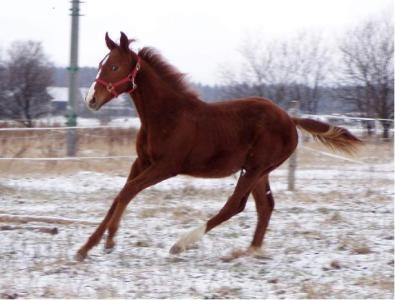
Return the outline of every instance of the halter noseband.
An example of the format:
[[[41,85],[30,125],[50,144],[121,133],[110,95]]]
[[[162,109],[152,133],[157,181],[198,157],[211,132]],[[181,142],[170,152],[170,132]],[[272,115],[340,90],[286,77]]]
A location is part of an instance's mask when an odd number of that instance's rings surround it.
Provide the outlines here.
[[[129,74],[125,77],[114,83],[109,82],[104,80],[98,77],[95,81],[100,84],[104,85],[109,93],[111,93],[116,98],[119,94],[116,89],[119,86],[123,84],[128,82],[132,83],[132,88],[128,91],[126,91],[130,94],[134,92],[137,88],[137,84],[135,83],[135,79],[139,70],[140,70],[141,66],[141,59],[138,55],[137,58],[137,62],[135,66]],[[107,58],[109,54],[101,61],[100,65],[99,70],[101,70],[103,61]]]

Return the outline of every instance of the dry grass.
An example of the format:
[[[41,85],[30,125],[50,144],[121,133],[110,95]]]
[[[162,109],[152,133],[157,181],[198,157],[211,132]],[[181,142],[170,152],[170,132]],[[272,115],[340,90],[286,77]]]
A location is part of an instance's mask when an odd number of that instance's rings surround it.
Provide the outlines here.
[[[369,241],[361,239],[362,240],[356,240],[358,239],[350,238],[349,236],[339,237],[339,243],[338,250],[346,250],[350,253],[356,255],[364,255],[369,254],[374,252],[371,248]]]
[[[60,131],[14,132],[0,132],[0,157],[20,158],[29,157],[35,158],[60,157],[66,157],[66,131]],[[16,160],[0,160],[0,174],[8,174],[11,172],[16,175],[21,174],[44,173],[71,173],[83,169],[89,171],[106,172],[110,171],[123,173],[127,173],[132,159],[122,158],[123,159],[94,160],[96,159],[82,160],[69,160],[65,161],[59,160],[52,161]],[[129,128],[127,129],[117,128],[119,129],[104,128],[106,129],[82,129],[76,130],[77,134],[77,157],[84,156],[131,156],[135,155],[135,142],[137,130]]]
[[[356,283],[357,285],[369,287],[374,287],[378,289],[378,290],[387,291],[391,293],[393,296],[394,292],[394,283],[393,278],[391,279],[388,278],[386,279],[382,277],[378,276],[362,276]]]
[[[18,131],[14,132],[8,131],[0,132],[0,157],[22,158],[29,157],[41,158],[46,157],[66,157],[66,130],[49,130],[47,131]],[[133,158],[119,158],[102,160],[96,159],[60,161],[62,160],[47,161],[0,160],[0,175],[6,175],[10,173],[17,174],[51,173],[66,174],[81,170],[102,172],[123,175],[128,173]],[[77,129],[77,151],[76,156],[135,156],[135,144],[137,129],[127,128],[102,128],[98,129]],[[384,142],[377,138],[364,139],[365,144],[361,147],[355,156],[350,158],[367,163],[384,163],[393,157],[393,142]],[[305,149],[304,146],[320,151],[330,152],[330,150],[311,139],[300,143],[297,154],[298,164],[310,168],[321,168],[327,165],[339,164],[343,162],[328,159],[320,153]]]
[[[308,299],[320,299],[335,298],[339,298],[335,296],[335,292],[333,289],[333,285],[328,284],[324,284],[316,282],[309,282],[307,283],[303,283],[301,289],[302,292],[305,293],[305,298]],[[343,297],[338,297],[341,298]]]

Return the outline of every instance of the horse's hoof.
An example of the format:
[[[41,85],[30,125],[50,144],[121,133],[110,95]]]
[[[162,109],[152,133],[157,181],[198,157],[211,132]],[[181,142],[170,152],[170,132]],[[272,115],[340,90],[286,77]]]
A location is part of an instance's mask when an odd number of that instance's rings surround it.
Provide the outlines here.
[[[176,244],[172,246],[169,252],[174,255],[178,254],[184,251],[185,249],[182,247]]]
[[[222,257],[221,258],[222,261],[225,262],[229,262],[234,260],[243,256],[246,256],[247,252],[246,250],[241,249],[238,249],[234,250],[229,254]]]
[[[234,250],[229,254],[225,256],[224,256],[220,259],[225,262],[229,262],[242,257],[250,257],[264,259],[270,259],[268,256],[264,255],[264,253],[261,247],[250,246],[250,247],[244,250],[245,249],[238,249]]]
[[[105,247],[104,249],[104,253],[107,254],[109,254],[113,252],[114,248],[112,247]]]
[[[115,242],[112,240],[107,240],[105,244],[104,251],[104,253],[108,254],[112,252],[113,251],[115,246]]]
[[[86,259],[87,255],[87,253],[83,251],[79,250],[75,255],[75,257],[74,257],[76,261],[81,262]]]
[[[247,256],[257,257],[260,257],[264,255],[264,253],[261,247],[252,246],[248,247],[244,254]]]

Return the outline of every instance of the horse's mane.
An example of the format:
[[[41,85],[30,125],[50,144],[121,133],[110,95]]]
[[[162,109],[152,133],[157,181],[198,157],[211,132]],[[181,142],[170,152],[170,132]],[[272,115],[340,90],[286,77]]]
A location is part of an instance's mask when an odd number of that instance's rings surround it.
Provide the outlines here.
[[[197,92],[191,88],[185,77],[186,77],[186,74],[180,72],[173,66],[168,63],[156,49],[149,47],[143,47],[138,53],[139,56],[154,69],[159,77],[170,86],[177,92],[188,96],[197,98],[199,97]]]

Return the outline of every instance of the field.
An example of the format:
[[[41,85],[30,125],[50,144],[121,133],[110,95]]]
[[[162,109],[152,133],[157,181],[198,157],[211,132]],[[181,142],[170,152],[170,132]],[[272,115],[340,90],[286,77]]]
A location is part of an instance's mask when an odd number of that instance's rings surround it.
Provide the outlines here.
[[[247,248],[255,228],[256,219],[254,203],[250,199],[244,212],[209,233],[191,249],[177,256],[170,255],[168,251],[179,236],[201,224],[220,209],[234,187],[238,175],[218,180],[206,180],[180,176],[161,183],[141,193],[130,205],[123,219],[114,252],[105,255],[102,243],[92,251],[88,259],[81,263],[74,260],[74,254],[100,221],[114,197],[122,186],[129,169],[131,158],[54,161],[0,160],[0,298],[235,298],[367,298],[394,299],[394,178],[393,143],[371,139],[357,155],[347,160],[322,153],[327,151],[312,141],[305,141],[298,149],[298,166],[296,174],[296,191],[287,191],[287,164],[272,173],[271,183],[276,203],[262,253],[256,256],[236,257],[234,250]],[[64,134],[56,132],[22,133],[0,136],[2,157],[43,157],[64,155]],[[78,156],[133,155],[134,132],[128,129],[79,131]]]

